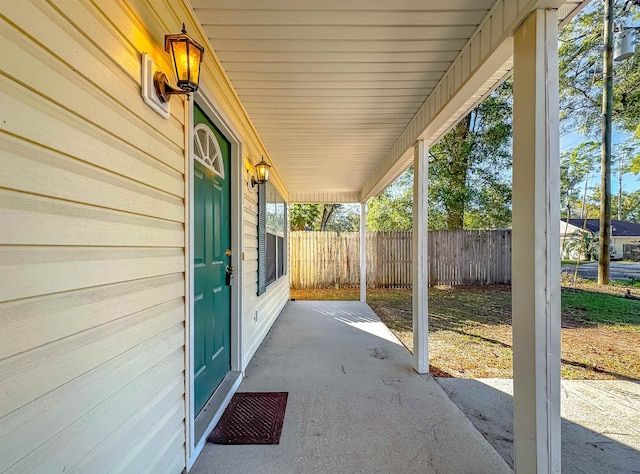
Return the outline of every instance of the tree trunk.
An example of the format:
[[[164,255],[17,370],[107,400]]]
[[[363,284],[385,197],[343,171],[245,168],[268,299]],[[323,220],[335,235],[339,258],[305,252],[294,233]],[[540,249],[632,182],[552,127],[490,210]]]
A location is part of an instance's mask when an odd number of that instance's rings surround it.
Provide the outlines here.
[[[338,205],[334,204],[324,204],[321,218],[320,231],[325,231],[328,223],[330,220],[334,212]]]
[[[445,209],[447,213],[447,227],[451,230],[460,230],[464,228],[464,214],[466,205],[467,181],[467,177],[469,165],[469,157],[471,148],[468,141],[473,111],[454,127],[452,140],[449,147],[450,182],[451,196],[445,203]]]

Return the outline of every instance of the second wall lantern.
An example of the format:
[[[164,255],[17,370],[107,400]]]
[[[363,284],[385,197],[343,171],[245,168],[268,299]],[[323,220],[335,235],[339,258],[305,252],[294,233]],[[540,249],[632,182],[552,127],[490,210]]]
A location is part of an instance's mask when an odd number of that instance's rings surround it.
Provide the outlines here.
[[[255,165],[256,177],[251,176],[251,187],[255,187],[257,185],[266,183],[269,179],[269,174],[271,166],[264,159],[264,157],[262,157],[261,161]]]

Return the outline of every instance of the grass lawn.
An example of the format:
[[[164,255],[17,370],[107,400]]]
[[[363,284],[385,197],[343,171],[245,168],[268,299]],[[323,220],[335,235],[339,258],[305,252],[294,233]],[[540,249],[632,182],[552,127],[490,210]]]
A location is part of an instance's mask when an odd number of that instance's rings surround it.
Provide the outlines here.
[[[511,294],[509,285],[486,287],[438,287],[429,289],[429,336],[431,371],[434,376],[470,378],[493,377],[512,378]],[[617,294],[597,293],[580,289],[562,288],[562,377],[566,379],[627,379],[640,380],[640,301],[623,298]],[[375,289],[367,292],[369,305],[405,345],[412,351],[412,323],[411,290]],[[291,297],[300,300],[359,300],[359,289],[291,290]]]

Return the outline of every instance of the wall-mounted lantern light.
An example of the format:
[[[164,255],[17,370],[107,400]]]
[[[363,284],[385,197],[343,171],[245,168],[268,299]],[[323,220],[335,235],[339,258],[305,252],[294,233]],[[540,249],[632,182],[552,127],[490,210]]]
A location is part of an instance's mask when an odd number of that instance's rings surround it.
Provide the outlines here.
[[[142,95],[145,102],[158,113],[167,119],[170,115],[169,102],[171,96],[177,94],[188,94],[197,91],[199,86],[200,69],[204,53],[204,47],[187,35],[184,23],[181,34],[165,35],[165,49],[170,55],[178,87],[171,86],[166,75],[146,52],[142,54]]]
[[[271,166],[264,160],[264,157],[262,157],[261,161],[255,166],[256,176],[257,177],[251,176],[251,188],[255,187],[257,185],[266,183],[269,179],[269,174]]]
[[[177,88],[172,87],[168,82],[166,74],[161,71],[157,71],[154,75],[154,84],[157,96],[164,103],[169,101],[171,95],[178,94],[186,94],[197,91],[199,84],[199,78],[200,68],[205,49],[198,43],[186,34],[186,29],[183,22],[182,31],[180,34],[165,35],[165,51],[170,53],[171,58],[177,80]]]

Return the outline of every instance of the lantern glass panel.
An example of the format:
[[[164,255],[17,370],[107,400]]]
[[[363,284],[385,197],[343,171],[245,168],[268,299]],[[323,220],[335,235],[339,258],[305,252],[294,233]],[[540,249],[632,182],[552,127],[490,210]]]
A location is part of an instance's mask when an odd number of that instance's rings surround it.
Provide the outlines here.
[[[191,44],[189,48],[188,47],[189,65],[190,76],[189,78],[190,82],[195,85],[199,83],[199,73],[201,58],[202,53],[200,49]]]
[[[256,172],[257,172],[257,180],[260,182],[264,182],[268,181],[269,175],[269,165],[265,164],[258,164]]]
[[[176,77],[178,82],[188,80],[187,55],[187,42],[183,40],[177,40],[173,41],[171,46],[176,72]]]

